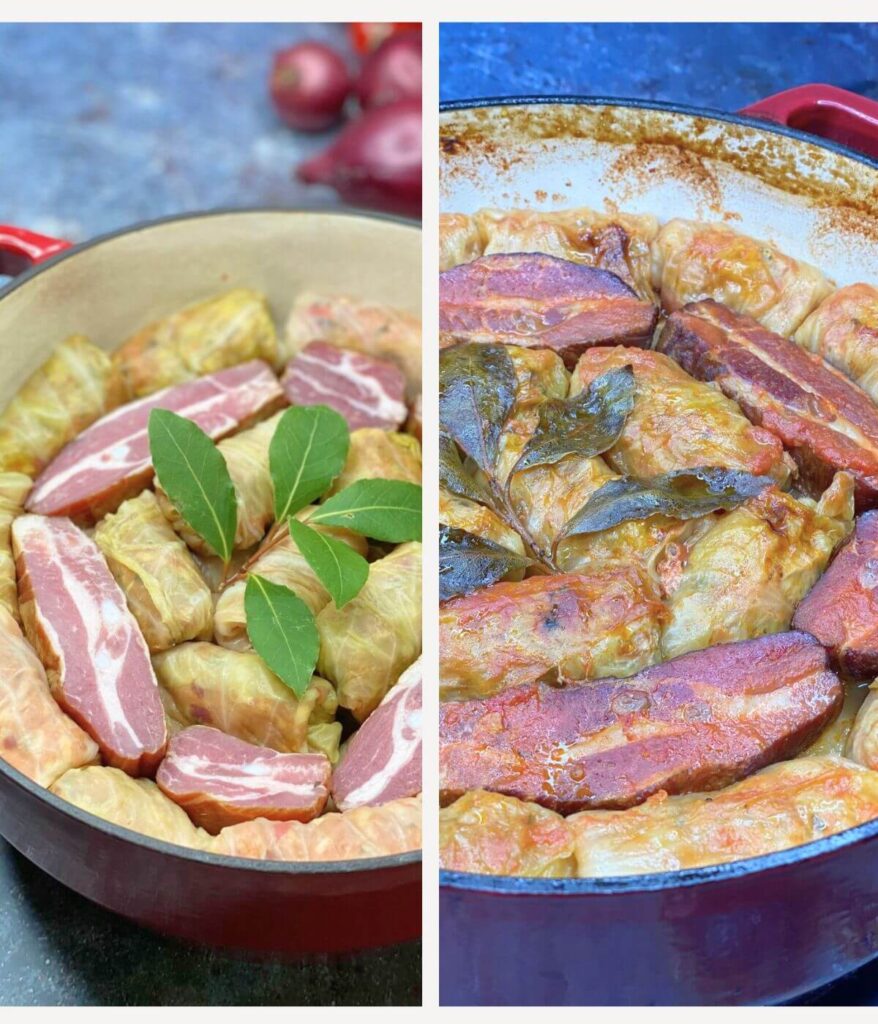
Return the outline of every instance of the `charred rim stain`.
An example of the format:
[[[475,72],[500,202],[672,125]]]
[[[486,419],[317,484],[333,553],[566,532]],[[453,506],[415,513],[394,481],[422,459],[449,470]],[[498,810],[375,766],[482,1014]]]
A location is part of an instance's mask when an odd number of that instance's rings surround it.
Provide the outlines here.
[[[445,888],[506,895],[579,895],[658,891],[725,881],[807,860],[826,857],[841,849],[878,836],[877,819],[851,829],[787,850],[721,865],[679,871],[639,875],[575,879],[554,879],[495,876],[440,870],[440,884]],[[522,96],[518,97],[495,97],[440,103],[440,113],[492,108],[551,105],[599,107],[603,106],[651,110],[730,124],[794,140],[842,156],[871,169],[878,170],[878,161],[843,146],[782,125],[748,116],[657,101],[643,101],[627,98],[568,96],[540,97]],[[471,140],[444,133],[440,124],[440,149],[451,157],[466,152],[468,146],[489,145],[475,128]]]
[[[206,853],[156,839],[114,824],[81,809],[41,787],[0,758],[0,775],[6,776],[6,781],[72,818],[109,835],[172,857],[220,867],[235,868],[271,874],[320,874],[349,873],[408,866],[421,861],[421,850],[381,857],[339,861],[305,862],[268,861]],[[259,214],[274,214],[292,217],[303,215],[366,219],[395,224],[420,230],[419,222],[395,216],[356,210],[307,210],[256,207],[223,209],[212,211],[173,215],[144,222],[103,234],[65,250],[17,276],[0,291],[1,300],[37,276],[84,251],[120,236],[146,231],[167,224],[218,217]]]

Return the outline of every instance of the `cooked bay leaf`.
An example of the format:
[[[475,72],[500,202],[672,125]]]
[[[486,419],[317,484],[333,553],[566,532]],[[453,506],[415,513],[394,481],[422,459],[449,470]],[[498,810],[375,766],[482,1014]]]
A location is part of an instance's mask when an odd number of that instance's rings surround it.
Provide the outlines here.
[[[290,535],[304,558],[331,596],[336,607],[340,608],[357,595],[367,580],[369,572],[369,563],[357,552],[342,541],[313,529],[293,517],[288,523]]]
[[[340,414],[325,405],[293,406],[285,411],[278,422],[269,446],[269,462],[274,491],[275,517],[277,522],[282,522],[324,494],[343,469],[349,448],[350,440],[347,423]]]
[[[451,437],[443,432],[439,433],[439,470],[440,484],[451,494],[474,501],[480,504],[491,504],[490,496],[484,486],[468,472],[462,461],[457,445]]]
[[[621,434],[634,403],[635,385],[633,370],[629,365],[611,370],[595,379],[586,390],[569,399],[548,399],[539,406],[539,423],[509,475],[509,481],[514,474],[537,465],[551,465],[572,454],[587,459],[604,453],[615,444]]]
[[[501,580],[512,571],[525,568],[529,564],[529,560],[491,540],[479,537],[461,529],[440,524],[439,535],[439,583],[440,601],[468,593]]]
[[[393,543],[421,540],[422,487],[405,481],[380,479],[361,479],[324,501],[308,518],[307,523],[343,527],[373,539]]]
[[[497,458],[501,432],[516,400],[517,382],[514,366],[505,345],[462,344],[442,350],[440,357],[440,386],[439,407],[441,427],[484,472],[492,475]]]
[[[227,566],[232,556],[237,526],[237,506],[235,490],[225,459],[209,436],[193,421],[166,409],[153,408],[147,424],[151,458],[159,483],[171,502],[185,521]]]
[[[307,604],[290,589],[252,573],[248,576],[245,592],[245,610],[248,635],[255,651],[275,674],[300,698],[307,690],[316,665],[320,647],[319,635],[314,617]]]
[[[704,467],[677,471],[650,479],[641,480],[627,477],[611,480],[594,493],[586,503],[567,523],[556,539],[555,551],[564,539],[573,536],[603,531],[627,521],[643,519],[658,514],[684,520],[698,517],[715,511],[733,509],[775,482],[772,478],[716,467]]]

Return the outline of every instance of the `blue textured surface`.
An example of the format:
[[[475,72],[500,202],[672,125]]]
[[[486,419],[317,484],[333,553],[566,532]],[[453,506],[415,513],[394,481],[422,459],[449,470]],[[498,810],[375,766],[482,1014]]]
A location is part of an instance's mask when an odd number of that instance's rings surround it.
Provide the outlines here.
[[[490,96],[575,94],[656,99],[733,111],[777,91],[810,82],[825,82],[878,98],[878,25],[840,24],[539,24],[444,24],[440,30],[440,99],[446,101]]]
[[[445,101],[504,96],[577,94],[652,99],[733,111],[779,91],[810,82],[829,83],[878,99],[878,25],[840,24],[496,24],[446,24],[440,27],[440,100]],[[878,960],[840,982],[799,1001],[816,1005],[878,1005]]]
[[[334,192],[299,185],[291,179],[291,167],[327,143],[329,135],[297,136],[275,119],[266,87],[273,50],[308,37],[347,47],[344,26],[245,25],[0,25],[0,220],[77,241],[143,219],[187,210],[246,205],[336,205]],[[420,1002],[420,943],[335,961],[256,962],[160,938],[77,897],[0,842],[0,1005],[225,1005],[416,1004]]]

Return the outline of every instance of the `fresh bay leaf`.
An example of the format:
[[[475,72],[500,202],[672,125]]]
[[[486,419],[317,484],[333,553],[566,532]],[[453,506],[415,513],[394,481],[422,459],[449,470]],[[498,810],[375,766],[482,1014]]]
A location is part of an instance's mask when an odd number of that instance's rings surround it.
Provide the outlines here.
[[[320,641],[314,617],[307,605],[290,589],[252,573],[248,576],[245,592],[245,610],[248,635],[255,651],[269,667],[298,697],[302,696],[310,683],[319,655]]]
[[[342,541],[320,532],[293,518],[288,524],[291,537],[312,569],[331,596],[336,607],[340,608],[358,594],[367,580],[369,572],[369,563],[359,554]]]
[[[213,552],[227,565],[232,556],[237,526],[237,506],[235,490],[224,458],[213,442],[196,423],[169,410],[154,408],[149,414],[148,433],[152,463],[160,485],[185,522],[209,545]]]
[[[503,579],[511,572],[524,568],[529,564],[529,560],[489,539],[480,537],[458,528],[440,525],[439,534],[439,586],[440,602],[452,597],[469,593]]]
[[[483,504],[490,505],[491,499],[485,487],[469,473],[464,465],[456,444],[449,435],[439,432],[439,472],[440,484],[451,494]]]
[[[275,519],[280,524],[325,493],[343,468],[348,453],[350,441],[347,423],[340,414],[325,405],[294,406],[286,410],[279,420],[269,447],[269,464],[274,489]]]
[[[595,379],[586,390],[569,399],[548,399],[540,405],[538,424],[509,475],[508,480],[516,473],[538,465],[551,465],[573,453],[584,459],[602,454],[615,444],[622,432],[625,422],[633,407],[635,392],[634,374],[630,365],[611,370]]]
[[[344,527],[376,540],[396,543],[421,539],[422,503],[422,490],[420,486],[405,481],[376,479],[363,479],[355,482],[325,501],[306,521],[310,524]]]
[[[775,482],[772,478],[716,467],[705,467],[676,471],[650,479],[641,480],[625,477],[609,481],[593,494],[586,503],[567,523],[556,539],[555,548],[567,537],[603,531],[627,521],[644,519],[652,515],[660,514],[683,520],[694,518],[716,511],[733,509]]]
[[[440,386],[439,407],[441,427],[484,472],[493,475],[502,429],[514,405],[517,389],[517,381],[513,363],[504,345],[463,344],[441,350],[440,356]]]

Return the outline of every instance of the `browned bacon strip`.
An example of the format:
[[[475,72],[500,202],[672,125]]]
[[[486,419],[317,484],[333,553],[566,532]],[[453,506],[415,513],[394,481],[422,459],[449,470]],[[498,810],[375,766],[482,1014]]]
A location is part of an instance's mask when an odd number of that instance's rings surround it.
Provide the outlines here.
[[[677,361],[686,371],[701,380],[714,381],[726,395],[734,399],[753,422],[765,427],[777,435],[796,460],[804,483],[816,495],[823,492],[837,470],[850,470],[857,482],[856,500],[858,511],[878,504],[878,409],[864,392],[837,371],[784,337],[772,333],[747,316],[735,314],[716,302],[709,300],[688,305],[668,318],[657,347]]]
[[[36,480],[26,505],[29,511],[47,515],[66,515],[84,523],[94,522],[105,513],[116,509],[122,500],[140,492],[153,474],[147,432],[149,414],[153,408],[169,409],[194,421],[215,440],[229,434],[245,423],[283,404],[283,395],[279,382],[268,366],[260,360],[253,361],[160,391],[148,397],[121,407],[98,421],[65,447]]]
[[[20,611],[27,635],[44,664],[53,694],[64,709],[97,743],[106,762],[133,775],[151,774],[164,754],[166,742],[165,719],[146,643],[129,609],[96,544],[67,519],[24,515],[13,522],[12,534],[20,587]]]
[[[170,740],[167,753],[157,772],[156,783],[165,794],[185,809],[195,823],[215,835],[225,826],[258,818],[285,821],[309,821],[321,813],[328,799],[331,768],[328,758],[322,754],[285,754],[251,744],[207,726],[192,726],[181,731]]]
[[[421,728],[422,688],[421,660],[419,659],[406,670],[378,707],[352,736],[332,778],[332,793],[336,806],[342,811],[365,805],[377,806],[399,798],[414,796],[421,791],[422,732]]]
[[[843,686],[827,666],[826,654],[816,640],[802,633],[784,633],[695,652],[648,669],[626,680],[605,680],[558,688],[538,683],[517,687],[485,700],[440,705],[440,788],[446,802],[475,787],[492,790],[566,813],[591,808],[630,808],[656,792],[687,793],[721,788],[778,759],[795,756],[836,716],[843,702]]]
[[[651,303],[641,299],[613,273],[536,252],[488,255],[440,274],[440,341],[443,347],[461,342],[504,343],[556,350],[572,368],[580,354],[590,346],[612,344],[648,347],[659,313]]]
[[[858,679],[871,679],[878,674],[878,510],[863,514],[858,518],[854,534],[797,609],[793,619],[793,627],[814,635],[828,650],[835,662],[844,673]]]

